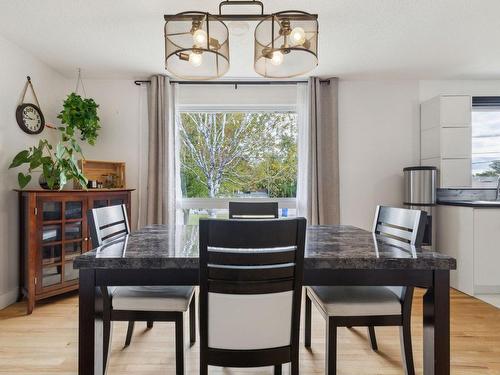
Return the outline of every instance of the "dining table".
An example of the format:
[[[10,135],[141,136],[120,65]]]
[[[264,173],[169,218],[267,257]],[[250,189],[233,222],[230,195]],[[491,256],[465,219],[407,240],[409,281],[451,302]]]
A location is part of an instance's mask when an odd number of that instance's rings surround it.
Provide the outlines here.
[[[456,269],[456,259],[438,252],[404,243],[349,225],[313,225],[307,227],[304,261],[303,285],[372,286],[397,286],[420,287],[426,289],[423,300],[423,374],[428,375],[450,375],[450,271]],[[102,301],[101,288],[109,286],[199,285],[199,232],[197,225],[150,225],[78,256],[74,262],[74,268],[79,269],[78,375],[103,374]]]

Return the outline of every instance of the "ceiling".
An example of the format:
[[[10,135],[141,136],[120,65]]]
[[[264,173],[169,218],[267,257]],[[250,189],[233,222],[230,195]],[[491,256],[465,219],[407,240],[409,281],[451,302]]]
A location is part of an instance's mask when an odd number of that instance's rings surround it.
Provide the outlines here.
[[[312,74],[320,76],[338,76],[342,78],[420,79],[500,79],[500,23],[498,19],[500,12],[500,0],[302,0],[263,0],[266,13],[289,9],[299,9],[319,14],[319,65]],[[145,1],[129,0],[0,0],[0,34],[30,52],[67,77],[74,77],[79,66],[86,78],[142,78],[154,73],[164,73],[163,14],[172,14],[187,10],[205,10],[217,14],[219,1],[207,0],[149,0]],[[230,35],[231,49],[231,67],[226,77],[256,77],[253,67],[253,25],[244,36]]]

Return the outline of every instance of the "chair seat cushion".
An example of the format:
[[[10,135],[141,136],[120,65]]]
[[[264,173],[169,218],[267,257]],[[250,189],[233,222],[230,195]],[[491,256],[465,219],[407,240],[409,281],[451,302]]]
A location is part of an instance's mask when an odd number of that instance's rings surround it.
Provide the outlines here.
[[[383,286],[314,286],[308,288],[308,293],[323,309],[329,316],[365,316],[388,315],[400,315],[402,311],[401,303],[397,295],[387,288]]]
[[[113,309],[118,310],[147,311],[161,311],[182,312],[187,311],[189,304],[194,293],[194,286],[120,286],[115,288],[112,293],[112,305]]]

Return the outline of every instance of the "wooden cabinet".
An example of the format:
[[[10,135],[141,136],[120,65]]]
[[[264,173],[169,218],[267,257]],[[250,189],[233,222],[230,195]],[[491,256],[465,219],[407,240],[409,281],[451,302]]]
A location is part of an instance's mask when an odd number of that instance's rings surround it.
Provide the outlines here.
[[[20,274],[21,294],[27,297],[28,303],[27,309],[30,314],[34,307],[35,301],[73,290],[78,289],[78,270],[73,270],[73,261],[79,255],[91,249],[90,233],[87,223],[87,211],[92,208],[121,204],[126,204],[130,222],[131,205],[131,190],[113,190],[69,190],[57,191],[37,190],[19,191],[20,219],[20,244],[21,270]]]

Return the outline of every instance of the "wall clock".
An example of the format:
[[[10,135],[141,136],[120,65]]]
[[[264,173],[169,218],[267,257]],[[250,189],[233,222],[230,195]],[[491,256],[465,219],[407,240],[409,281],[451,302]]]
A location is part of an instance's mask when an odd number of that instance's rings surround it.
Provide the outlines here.
[[[38,134],[42,132],[45,126],[45,120],[42,112],[35,92],[29,76],[28,75],[26,84],[24,88],[22,97],[21,102],[18,106],[16,110],[16,119],[19,126],[23,131],[29,134]],[[26,93],[29,85],[31,89],[37,105],[30,103],[23,103]]]
[[[29,103],[25,103],[18,106],[16,112],[16,119],[18,124],[23,131],[29,134],[38,134],[42,132],[44,128],[45,124],[44,117],[39,107],[33,104]]]

